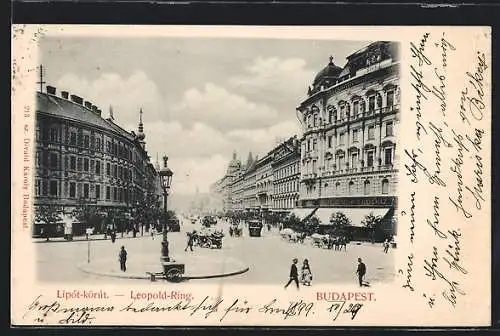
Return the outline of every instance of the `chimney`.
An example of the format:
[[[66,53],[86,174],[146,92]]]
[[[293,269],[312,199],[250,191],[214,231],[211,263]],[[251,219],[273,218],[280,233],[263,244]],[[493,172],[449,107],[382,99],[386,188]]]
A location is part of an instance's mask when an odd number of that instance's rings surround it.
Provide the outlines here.
[[[85,107],[90,110],[92,109],[92,103],[88,101],[85,101]]]
[[[80,105],[83,105],[83,98],[80,97],[76,95],[71,95],[70,98],[71,96],[71,101]]]
[[[46,89],[47,93],[52,95],[56,95],[56,88],[52,86],[48,86],[47,84]]]
[[[69,99],[69,92],[67,91],[61,91],[61,94],[62,98],[67,99]]]
[[[96,107],[96,112],[95,110],[96,114],[98,114],[100,117],[101,115],[101,109],[97,109]]]
[[[97,109],[98,110],[97,106],[93,105],[92,104],[91,108],[94,113],[97,113]]]

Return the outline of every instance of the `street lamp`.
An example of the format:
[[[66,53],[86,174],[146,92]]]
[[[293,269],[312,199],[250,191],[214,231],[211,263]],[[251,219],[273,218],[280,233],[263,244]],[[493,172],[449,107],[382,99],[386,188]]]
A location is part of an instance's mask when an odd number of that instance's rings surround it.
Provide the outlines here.
[[[164,166],[159,172],[160,179],[163,191],[164,201],[164,219],[162,231],[163,238],[162,241],[161,259],[162,263],[170,261],[169,255],[169,251],[167,235],[168,228],[167,221],[167,203],[168,193],[170,189],[173,174],[172,170],[169,169],[167,165],[168,161],[168,157],[164,155],[163,160]]]

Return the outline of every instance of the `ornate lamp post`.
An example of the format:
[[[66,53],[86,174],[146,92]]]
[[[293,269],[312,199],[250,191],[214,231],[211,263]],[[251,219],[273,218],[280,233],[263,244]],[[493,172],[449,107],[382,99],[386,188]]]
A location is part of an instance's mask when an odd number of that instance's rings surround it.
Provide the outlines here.
[[[170,261],[169,253],[169,249],[167,235],[168,230],[167,215],[167,200],[172,180],[173,172],[169,169],[167,165],[168,161],[168,157],[164,155],[163,160],[164,166],[159,172],[160,179],[163,190],[164,204],[164,219],[162,231],[162,237],[163,235],[162,244],[162,252],[161,259],[162,263]]]

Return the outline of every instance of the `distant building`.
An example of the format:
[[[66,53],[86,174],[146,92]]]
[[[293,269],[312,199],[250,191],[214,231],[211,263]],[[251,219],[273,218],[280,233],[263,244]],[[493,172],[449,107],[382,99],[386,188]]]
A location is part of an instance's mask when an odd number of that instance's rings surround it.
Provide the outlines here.
[[[298,200],[299,192],[298,188],[300,173],[299,167],[300,147],[296,135],[278,145],[261,158],[255,157],[250,153],[246,165],[242,165],[235,152],[225,175],[212,185],[211,191],[216,194],[222,199],[220,212],[234,211],[246,211],[260,214],[265,219],[271,212],[289,212],[295,207]]]
[[[272,209],[277,212],[288,212],[296,207],[299,199],[300,167],[300,143],[297,138],[297,136],[294,136],[279,145],[271,151],[272,158],[273,184],[273,200]]]
[[[45,92],[36,92],[36,151],[34,184],[35,188],[34,207],[51,204],[61,209],[64,213],[69,214],[77,207],[83,204],[97,207],[104,219],[108,213],[116,210],[122,217],[116,224],[124,228],[130,224],[131,210],[136,202],[143,199],[147,193],[160,194],[159,181],[157,170],[150,162],[146,147],[141,110],[138,130],[137,134],[125,130],[115,123],[112,107],[109,118],[103,118],[101,109],[77,95],[70,95],[68,91],[63,91],[58,95],[55,87],[47,86]],[[88,223],[74,224],[74,234],[82,233]],[[60,228],[50,228],[55,235]],[[92,223],[101,228],[105,223]],[[36,235],[39,226],[35,225]]]

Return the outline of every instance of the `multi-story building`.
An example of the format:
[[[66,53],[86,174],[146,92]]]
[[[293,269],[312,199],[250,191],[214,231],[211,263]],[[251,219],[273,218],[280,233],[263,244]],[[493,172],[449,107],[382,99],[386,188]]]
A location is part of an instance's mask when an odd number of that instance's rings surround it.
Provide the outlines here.
[[[251,152],[246,164],[245,171],[243,176],[244,178],[242,182],[244,191],[243,192],[243,208],[246,210],[255,210],[259,209],[259,205],[255,196],[256,194],[256,189],[257,169],[256,165],[259,160],[253,160]]]
[[[273,156],[268,153],[262,158],[257,160],[255,170],[256,179],[255,180],[256,192],[254,195],[258,202],[258,208],[263,211],[267,211],[271,209],[273,196],[273,178],[272,165],[271,165]]]
[[[125,219],[129,218],[133,205],[144,197],[145,193],[157,193],[159,182],[157,171],[150,162],[145,146],[145,136],[143,128],[141,109],[138,133],[127,132],[114,122],[112,109],[110,107],[110,117],[105,119],[98,107],[76,95],[71,95],[66,90],[57,95],[55,87],[47,86],[45,92],[36,92],[36,153],[34,182],[35,186],[35,207],[51,204],[61,209],[67,215],[83,203],[97,206],[104,218],[109,211],[119,210]],[[84,228],[76,226],[75,233],[79,233]]]
[[[282,143],[272,150],[272,154],[273,188],[273,200],[272,209],[277,212],[288,212],[295,208],[299,199],[300,157],[300,144],[296,135]]]
[[[303,208],[318,209],[315,213],[323,223],[328,222],[330,214],[340,208],[351,220],[353,225],[358,225],[369,212],[383,217],[386,224],[391,225],[396,204],[397,172],[396,135],[398,131],[400,110],[399,64],[397,44],[389,42],[375,42],[347,57],[347,64],[342,68],[335,65],[332,56],[326,67],[318,73],[308,91],[308,97],[297,107],[302,125],[301,146],[301,177],[299,206]]]
[[[249,211],[255,214],[259,213],[264,220],[272,212],[290,212],[297,204],[299,192],[299,180],[300,172],[299,168],[300,148],[296,135],[280,144],[261,158],[253,159],[250,152],[246,165],[242,165],[234,152],[232,161],[229,163],[226,175],[213,184],[212,191],[218,194],[220,198],[227,200],[223,205],[222,211]]]

